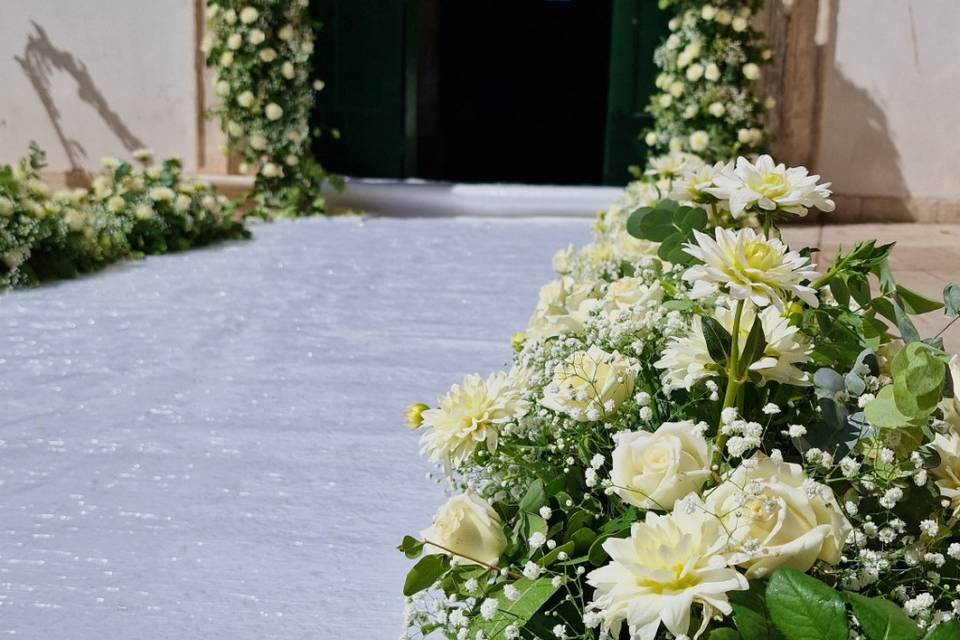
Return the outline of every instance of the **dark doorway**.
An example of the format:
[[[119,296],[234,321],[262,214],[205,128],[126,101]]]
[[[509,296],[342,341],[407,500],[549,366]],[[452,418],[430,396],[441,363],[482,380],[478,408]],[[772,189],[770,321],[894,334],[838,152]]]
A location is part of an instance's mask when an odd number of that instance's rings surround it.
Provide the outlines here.
[[[611,0],[441,0],[436,3],[436,136],[420,136],[419,169],[423,177],[450,181],[576,184],[599,183],[602,177],[610,47]],[[421,128],[431,130],[429,105],[421,105]],[[429,67],[420,74],[424,81],[432,75]]]

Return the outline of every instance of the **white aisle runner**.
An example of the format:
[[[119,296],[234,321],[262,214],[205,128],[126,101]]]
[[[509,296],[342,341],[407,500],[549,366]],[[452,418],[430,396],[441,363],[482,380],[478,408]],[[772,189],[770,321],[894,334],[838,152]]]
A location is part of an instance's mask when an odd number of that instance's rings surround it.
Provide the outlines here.
[[[556,249],[588,240],[588,220],[469,220],[313,219],[259,226],[252,241],[121,265],[104,273],[0,297],[0,637],[43,640],[392,639],[399,635],[402,579],[409,562],[393,549],[403,534],[423,528],[443,496],[423,475],[430,468],[417,457],[417,437],[402,428],[402,409],[410,401],[432,402],[466,372],[487,373],[508,363],[510,334],[524,327],[540,286],[551,277],[550,257]]]

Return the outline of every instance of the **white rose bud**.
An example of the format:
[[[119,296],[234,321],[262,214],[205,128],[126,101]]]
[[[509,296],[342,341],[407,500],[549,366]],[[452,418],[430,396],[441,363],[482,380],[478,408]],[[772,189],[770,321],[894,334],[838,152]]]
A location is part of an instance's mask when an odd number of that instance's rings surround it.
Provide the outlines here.
[[[224,67],[228,67],[232,64],[234,60],[234,53],[230,51],[226,51],[221,54],[220,60],[220,66]]]
[[[260,151],[265,149],[267,145],[267,141],[265,137],[259,134],[255,134],[249,137],[249,143],[250,147],[256,150]]]
[[[288,41],[293,38],[295,33],[294,28],[291,24],[287,24],[279,30],[278,35],[279,39],[283,41]]]
[[[286,60],[281,66],[281,74],[284,78],[289,79],[293,79],[296,75],[294,67],[292,63]]]
[[[224,97],[228,95],[230,91],[230,84],[226,81],[222,80],[217,82],[215,88],[217,95],[221,97]]]
[[[738,32],[742,32],[746,30],[748,26],[748,22],[745,18],[741,17],[735,17],[732,22],[732,27],[734,31]]]
[[[676,501],[693,492],[699,491],[709,478],[711,462],[708,444],[692,421],[663,423],[654,433],[643,431],[618,433],[613,436],[617,447],[613,450],[611,477],[616,493],[626,502],[644,509],[671,510]]]
[[[248,42],[253,45],[258,45],[265,41],[265,35],[263,31],[259,29],[252,29],[248,35]]]
[[[710,140],[709,136],[705,131],[699,130],[690,135],[689,142],[691,150],[695,152],[700,152],[706,149]]]
[[[274,61],[277,57],[277,53],[274,49],[270,48],[265,48],[259,52],[259,56],[262,61],[268,63]]]
[[[744,77],[750,80],[755,80],[759,79],[760,75],[760,69],[758,65],[754,63],[748,63],[743,66],[742,70]]]
[[[705,68],[704,77],[709,81],[714,82],[720,79],[720,71],[718,65],[714,63],[708,63]]]
[[[484,500],[472,492],[467,492],[450,498],[436,513],[431,527],[421,532],[422,539],[429,543],[425,546],[425,552],[449,555],[451,551],[461,555],[460,560],[465,563],[495,565],[507,545],[507,540],[503,532],[503,525],[496,511]],[[447,549],[442,548],[429,544],[434,543]]]
[[[249,6],[242,9],[240,13],[240,20],[245,24],[250,24],[256,21],[259,16],[258,10],[253,7]]]
[[[645,143],[649,146],[654,146],[657,142],[657,135],[653,132],[648,132],[645,137]]]
[[[714,102],[709,105],[708,109],[709,113],[715,117],[720,118],[725,114],[726,110],[725,106],[720,102]]]
[[[242,45],[242,36],[237,33],[233,33],[228,37],[227,41],[227,45],[229,48],[234,50],[239,49]]]

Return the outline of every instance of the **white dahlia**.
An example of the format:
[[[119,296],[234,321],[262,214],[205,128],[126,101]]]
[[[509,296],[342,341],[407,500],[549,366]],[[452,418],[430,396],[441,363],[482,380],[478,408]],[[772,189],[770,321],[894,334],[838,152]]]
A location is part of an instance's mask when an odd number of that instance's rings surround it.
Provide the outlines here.
[[[827,213],[835,210],[835,204],[830,198],[830,183],[818,184],[820,175],[809,175],[805,167],[788,168],[783,164],[775,165],[770,155],[761,155],[754,164],[742,156],[737,159],[735,169],[716,178],[716,186],[711,189],[711,193],[720,199],[729,200],[731,213],[738,218],[751,211],[759,210],[769,212],[776,211],[804,216],[812,206]]]
[[[718,199],[709,191],[715,187],[715,179],[731,169],[732,165],[721,162],[711,165],[704,165],[686,170],[681,177],[674,181],[672,190],[669,197],[682,203],[690,202],[699,204],[713,202]]]
[[[650,159],[648,163],[647,175],[655,175],[669,179],[677,177],[689,170],[697,169],[704,164],[701,158],[693,154],[681,152],[671,152],[671,153]]]
[[[441,462],[448,468],[458,468],[483,442],[490,451],[496,450],[500,426],[525,415],[528,405],[521,396],[519,380],[521,374],[516,370],[509,373],[500,372],[490,375],[486,380],[475,374],[466,376],[461,385],[454,384],[448,393],[438,400],[438,408],[423,411],[421,417],[426,431],[421,439],[421,454],[427,456],[431,462]]]
[[[784,307],[784,297],[792,293],[812,307],[819,306],[816,290],[800,283],[817,278],[817,274],[809,259],[790,249],[778,239],[767,239],[748,228],[735,231],[717,227],[715,231],[715,239],[699,231],[694,231],[696,243],[685,243],[684,251],[704,263],[692,266],[683,275],[683,279],[697,284],[692,294],[696,298],[705,284],[726,285],[732,298],[740,300],[749,300],[761,308],[773,304],[781,311]]]
[[[796,365],[809,362],[812,348],[807,338],[774,307],[767,307],[760,312],[761,327],[767,344],[762,357],[750,366],[750,370],[758,373],[763,381],[774,381],[799,386],[810,386],[810,375]],[[663,381],[670,388],[683,388],[688,390],[699,380],[717,375],[719,370],[710,356],[700,322],[694,319],[688,334],[671,338],[661,357],[653,366],[664,370]],[[745,305],[741,316],[739,344],[744,345],[756,316],[753,307]],[[735,311],[718,305],[713,316],[727,331],[732,333]]]
[[[629,539],[610,538],[602,544],[611,559],[610,563],[588,574],[587,580],[596,590],[588,609],[600,616],[602,632],[618,638],[623,622],[627,623],[633,640],[655,640],[661,625],[678,638],[691,636],[691,610],[695,604],[703,608],[702,620],[707,621],[716,614],[730,615],[732,609],[727,596],[728,592],[748,589],[748,582],[720,552],[725,540],[718,519],[695,506],[691,510],[678,509],[666,516],[647,511],[644,523],[633,523]]]

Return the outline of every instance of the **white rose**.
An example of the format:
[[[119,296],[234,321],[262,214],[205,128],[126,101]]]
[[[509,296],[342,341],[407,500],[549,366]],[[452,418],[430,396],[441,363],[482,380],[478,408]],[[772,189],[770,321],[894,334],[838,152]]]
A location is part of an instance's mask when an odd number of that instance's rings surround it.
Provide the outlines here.
[[[953,398],[944,398],[941,403],[940,407],[944,414],[944,420],[950,424],[954,430],[960,433],[960,355],[953,355],[949,362],[949,374],[952,380]]]
[[[283,110],[280,106],[275,103],[269,103],[265,109],[265,114],[268,119],[272,121],[277,120],[283,116]]]
[[[717,13],[717,9],[711,5],[704,5],[701,10],[701,16],[703,19],[708,21],[713,20]]]
[[[742,66],[742,70],[744,77],[750,80],[755,80],[759,79],[760,75],[760,69],[758,65],[754,63],[748,63]]]
[[[266,149],[267,141],[264,136],[257,134],[250,136],[249,141],[250,147],[257,151]]]
[[[671,84],[669,88],[669,92],[672,97],[676,98],[680,97],[683,93],[685,89],[684,83],[678,80]]]
[[[431,527],[421,532],[422,539],[443,547],[428,544],[424,547],[426,552],[447,555],[458,554],[462,561],[473,564],[495,565],[507,545],[501,520],[495,510],[484,500],[472,492],[467,492],[450,498],[436,513]]]
[[[645,137],[645,143],[649,146],[654,146],[657,142],[657,135],[653,132],[648,132]]]
[[[235,137],[239,137],[243,135],[244,131],[241,125],[234,121],[229,121],[227,125],[227,130],[230,135]]]
[[[718,66],[714,63],[708,63],[705,68],[704,75],[707,80],[712,81],[716,81],[720,79],[720,71]]]
[[[218,96],[223,97],[227,96],[230,92],[230,84],[226,81],[222,80],[216,83],[215,89]]]
[[[293,167],[299,165],[299,159],[297,155],[290,154],[285,157],[285,163],[289,166]]]
[[[220,60],[220,65],[223,67],[229,67],[233,63],[234,59],[234,55],[232,51],[226,51],[221,54]]]
[[[614,255],[617,259],[630,262],[637,261],[648,258],[656,258],[659,247],[659,243],[644,239],[637,238],[631,235],[624,230],[617,233],[612,244]]]
[[[14,249],[4,252],[2,256],[3,261],[10,270],[15,269],[24,262],[25,258],[23,251]]]
[[[653,433],[643,431],[633,432],[621,432],[614,435],[616,446],[612,454],[612,465],[611,478],[618,494],[625,502],[644,509],[671,510],[676,501],[693,492],[698,492],[710,476],[710,452],[706,441],[692,421],[664,423]]]
[[[0,196],[0,216],[8,216],[12,214],[13,208],[13,204],[11,200],[3,196]]]
[[[277,57],[277,53],[274,49],[270,48],[265,48],[259,52],[259,56],[262,61],[268,63],[274,61]]]
[[[278,35],[279,39],[283,41],[288,41],[292,39],[295,34],[293,25],[287,24],[279,30]]]
[[[748,25],[748,21],[742,17],[735,17],[732,22],[732,28],[737,32],[742,32],[746,30]]]
[[[253,45],[258,45],[265,41],[265,34],[262,30],[258,29],[252,29],[248,35],[248,42]]]
[[[608,287],[603,300],[604,308],[612,310],[617,309],[628,309],[653,305],[659,303],[663,297],[663,291],[658,280],[651,285],[646,285],[641,279],[632,277],[624,277],[613,282]]]
[[[699,111],[698,106],[694,104],[687,106],[683,113],[683,117],[687,119],[691,119],[697,115]]]
[[[663,108],[668,108],[672,105],[673,97],[669,94],[665,93],[660,95],[658,99],[659,105]]]
[[[288,61],[285,61],[281,66],[281,73],[285,79],[293,79],[296,75],[294,65]]]
[[[271,162],[267,162],[261,169],[261,173],[264,177],[271,178],[278,177],[280,174],[280,168],[275,164]]]
[[[248,108],[252,106],[254,102],[254,96],[252,92],[248,90],[241,93],[237,98],[237,102],[241,107]]]
[[[729,11],[725,10],[718,10],[718,11],[715,17],[716,21],[721,24],[730,24],[733,18],[733,16]]]
[[[729,474],[706,498],[707,506],[722,520],[725,530],[730,532],[733,543],[754,543],[759,545],[759,551],[752,553],[745,552],[738,554],[737,563],[747,567],[746,576],[751,579],[765,577],[780,565],[806,572],[818,559],[833,565],[839,562],[844,541],[852,529],[830,489],[808,479],[800,465],[758,456],[754,458],[755,466],[742,465]]]
[[[321,91],[324,89],[325,85],[324,81],[318,79],[313,81],[312,86],[315,91]]]
[[[229,36],[227,40],[227,46],[231,49],[239,49],[242,44],[242,35],[235,33]]]
[[[636,370],[626,359],[617,352],[609,353],[594,345],[587,350],[573,353],[554,369],[553,381],[544,389],[542,406],[568,415],[575,420],[594,422],[614,413],[621,404],[632,395]]]
[[[709,105],[708,110],[711,115],[718,118],[722,117],[725,113],[726,109],[723,103],[719,102],[714,102]]]
[[[699,152],[706,149],[710,140],[709,136],[705,131],[699,130],[690,135],[689,140],[690,148],[695,152]]]
[[[932,470],[932,475],[936,478],[935,482],[940,491],[940,495],[950,500],[953,516],[960,514],[960,436],[954,430],[945,435],[938,433],[931,445],[941,458],[938,466]]]
[[[581,331],[592,309],[597,307],[597,299],[594,283],[579,282],[568,275],[545,285],[540,291],[538,303],[529,323],[529,333],[536,337],[548,337]]]
[[[259,13],[257,9],[249,6],[242,9],[239,15],[241,21],[245,24],[249,24],[255,22],[259,16]]]
[[[686,71],[686,78],[690,81],[694,82],[700,80],[703,76],[705,71],[704,66],[698,63],[696,63],[689,66]]]

